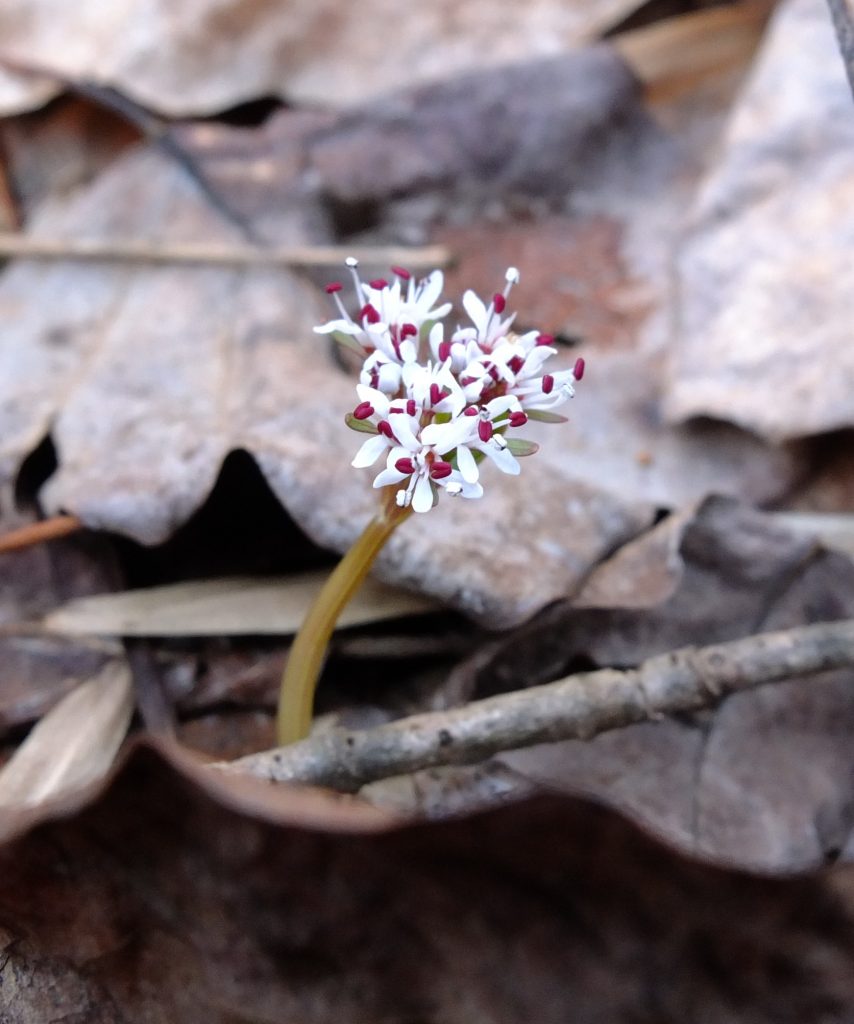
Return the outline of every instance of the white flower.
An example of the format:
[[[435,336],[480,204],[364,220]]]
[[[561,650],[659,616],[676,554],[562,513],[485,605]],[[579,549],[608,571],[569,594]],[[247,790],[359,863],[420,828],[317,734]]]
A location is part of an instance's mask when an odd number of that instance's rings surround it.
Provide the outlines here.
[[[398,389],[400,377],[389,365],[404,365],[416,361],[422,328],[446,315],[451,307],[450,302],[435,306],[443,286],[443,275],[438,269],[417,284],[406,269],[394,268],[395,280],[391,283],[382,278],[363,283],[357,272],[357,261],[350,259],[347,263],[351,271],[359,309],[356,318],[347,313],[340,296],[342,285],[338,282],[328,285],[326,290],[336,304],[340,316],[314,328],[316,333],[328,334],[371,359],[371,363],[363,368],[363,381],[392,394]]]
[[[519,281],[519,274],[517,269],[512,267],[507,270],[505,277],[506,283],[502,292],[494,294],[489,304],[484,303],[471,289],[465,292],[462,300],[464,308],[473,324],[471,328],[458,328],[454,337],[462,341],[475,340],[483,353],[490,353],[498,341],[506,336],[515,318],[515,312],[502,321],[501,316],[506,307],[506,302],[513,285]]]
[[[584,361],[579,359],[573,369],[544,374],[539,377],[532,377],[519,381],[510,389],[513,395],[517,397],[523,409],[532,410],[550,410],[563,404],[575,395],[575,385],[583,374]]]
[[[523,438],[507,437],[508,432],[525,426],[529,416],[556,421],[562,418],[546,413],[572,396],[585,367],[579,358],[572,369],[545,373],[548,360],[557,353],[551,337],[532,330],[518,337],[510,330],[515,314],[502,318],[509,293],[519,274],[513,267],[507,271],[505,289],[487,305],[469,290],[462,300],[473,326],[459,328],[446,340],[443,324],[432,322],[447,313],[450,304],[437,305],[443,280],[438,270],[416,285],[405,271],[397,270],[398,280],[363,283],[350,262],[360,306],[359,323],[348,317],[338,295],[339,285],[330,288],[342,317],[318,329],[322,334],[333,330],[365,355],[357,391],[359,403],[347,419],[352,428],[370,433],[351,462],[356,467],[368,467],[384,456],[386,464],[374,478],[374,488],[394,487],[396,504],[423,514],[435,505],[441,492],[472,499],[483,496],[479,464],[487,458],[506,474],[519,475],[518,456],[534,454],[538,446]]]

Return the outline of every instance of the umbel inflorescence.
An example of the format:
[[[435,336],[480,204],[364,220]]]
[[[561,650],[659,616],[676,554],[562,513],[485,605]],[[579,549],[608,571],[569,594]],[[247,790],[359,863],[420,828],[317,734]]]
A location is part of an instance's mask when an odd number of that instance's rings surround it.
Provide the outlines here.
[[[557,353],[551,336],[534,331],[519,335],[511,330],[515,316],[506,312],[508,295],[520,276],[515,268],[507,269],[505,287],[486,304],[470,290],[462,298],[470,323],[446,335],[442,321],[452,306],[440,300],[444,280],[438,269],[417,283],[405,269],[393,268],[393,280],[361,281],[354,258],[348,261],[354,283],[357,311],[351,315],[342,301],[340,282],[327,286],[340,316],[315,329],[356,352],[362,361],[357,404],[345,419],[352,428],[368,435],[352,462],[355,467],[369,467],[384,457],[385,465],[374,478],[374,486],[385,490],[377,512],[336,567],[314,601],[290,650],[281,686],[277,732],[282,745],[306,737],[311,725],[314,693],[330,637],[340,613],[367,573],[391,533],[414,512],[425,513],[435,506],[441,493],[472,499],[481,497],[480,464],[488,458],[504,473],[519,474],[519,456],[534,454],[538,446],[514,433],[532,419],[561,423],[565,418],[552,411],[574,395],[574,386],[583,376],[584,362],[579,358],[572,369],[544,372],[545,363]]]
[[[530,420],[565,423],[565,418],[552,411],[574,395],[574,385],[583,377],[584,359],[577,359],[572,369],[544,372],[545,363],[556,354],[553,337],[534,330],[518,336],[511,329],[516,315],[507,313],[507,299],[520,274],[514,267],[506,270],[504,291],[494,294],[488,304],[469,289],[461,302],[471,322],[447,335],[442,320],[450,311],[452,304],[440,301],[444,277],[438,269],[417,283],[406,269],[393,268],[393,279],[360,280],[355,259],[347,260],[354,283],[358,312],[349,315],[341,299],[341,283],[327,285],[340,316],[314,329],[330,335],[364,359],[357,391],[359,401],[346,420],[353,429],[369,434],[351,463],[356,467],[373,466],[384,455],[386,465],[374,478],[374,488],[394,486],[396,505],[424,514],[436,505],[440,493],[472,499],[483,496],[479,464],[487,457],[504,473],[519,474],[519,457],[535,453],[538,445],[514,434]]]

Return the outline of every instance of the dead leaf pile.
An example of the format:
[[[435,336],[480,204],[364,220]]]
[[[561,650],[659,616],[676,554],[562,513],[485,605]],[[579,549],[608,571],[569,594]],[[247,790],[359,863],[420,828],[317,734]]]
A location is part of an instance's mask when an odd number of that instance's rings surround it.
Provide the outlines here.
[[[657,654],[854,616],[851,292],[854,109],[830,14],[822,0],[746,0],[726,6],[629,2],[435,5],[403,12],[384,2],[138,4],[7,0],[0,12],[0,274],[0,535],[37,514],[79,516],[82,534],[0,558],[0,1021],[157,1021],[596,1022],[849,1022],[854,1002],[854,790],[852,669],[840,669],[732,694],[711,709],[375,783],[353,798],[218,771],[188,747],[230,759],[272,743],[271,713],[283,657],[323,564],[354,541],[376,505],[368,474],[352,471],[353,370],[311,328],[327,317],[328,254],[433,246],[448,252],[447,291],[493,293],[509,264],[521,268],[517,327],[554,333],[561,365],[589,364],[568,425],[531,428],[542,449],[516,480],[489,473],[484,502],[447,503],[395,533],[333,646],[320,696],[318,728],[364,728],[602,667],[630,668]],[[117,755],[128,728],[159,733]]]

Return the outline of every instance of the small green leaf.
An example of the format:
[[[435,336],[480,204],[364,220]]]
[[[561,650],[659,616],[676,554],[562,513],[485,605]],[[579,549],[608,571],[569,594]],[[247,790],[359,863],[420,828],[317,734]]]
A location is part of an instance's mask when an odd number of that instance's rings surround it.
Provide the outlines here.
[[[357,419],[351,412],[345,415],[345,422],[347,426],[356,431],[372,434],[378,434],[379,432],[376,426],[368,420]]]
[[[564,423],[569,422],[568,418],[559,414],[544,410],[525,410],[529,420],[551,423]]]
[[[507,441],[507,448],[515,457],[522,457],[535,454],[540,449],[537,443],[523,439],[515,438],[509,438]]]

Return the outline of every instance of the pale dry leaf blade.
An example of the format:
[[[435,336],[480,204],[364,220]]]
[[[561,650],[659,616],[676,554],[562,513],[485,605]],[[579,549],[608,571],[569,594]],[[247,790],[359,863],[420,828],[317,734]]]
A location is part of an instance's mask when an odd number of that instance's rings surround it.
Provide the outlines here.
[[[100,673],[79,686],[62,700],[39,722],[0,773],[0,807],[7,809],[36,806],[76,792],[101,778],[107,773],[126,734],[133,712],[134,704],[131,674],[126,663],[115,661],[105,666]]]
[[[454,0],[434,0],[433,4],[410,7],[404,19],[395,0],[367,0],[359,5],[342,4],[337,0],[292,0],[287,4],[248,4],[240,0],[198,0],[185,6],[157,0],[142,5],[116,0],[106,8],[99,0],[85,0],[70,6],[62,0],[4,0],[0,12],[2,54],[22,65],[57,71],[62,77],[111,85],[148,107],[175,116],[211,114],[266,95],[311,105],[347,106],[407,83],[433,81],[461,71],[500,65],[526,57],[544,58],[590,41],[640,6],[640,0],[533,0],[512,10],[488,0],[459,4]],[[0,114],[6,115],[37,107],[60,91],[63,82],[0,70]],[[394,45],[388,45],[388,26],[393,26]]]
[[[851,343],[851,296],[854,280],[850,254],[854,229],[854,118],[849,88],[826,0],[789,0],[776,11],[765,42],[726,132],[720,158],[701,187],[677,264],[678,287],[674,295],[672,379],[664,410],[673,422],[704,415],[732,422],[776,443],[854,426],[854,347]]]
[[[314,572],[281,578],[262,579],[242,578],[215,579],[173,584],[71,600],[44,617],[41,624],[47,631],[65,635],[184,636],[290,635],[298,630],[307,611],[326,579],[327,573]],[[339,628],[366,624],[427,613],[439,607],[431,599],[368,579],[347,606],[339,619]]]

